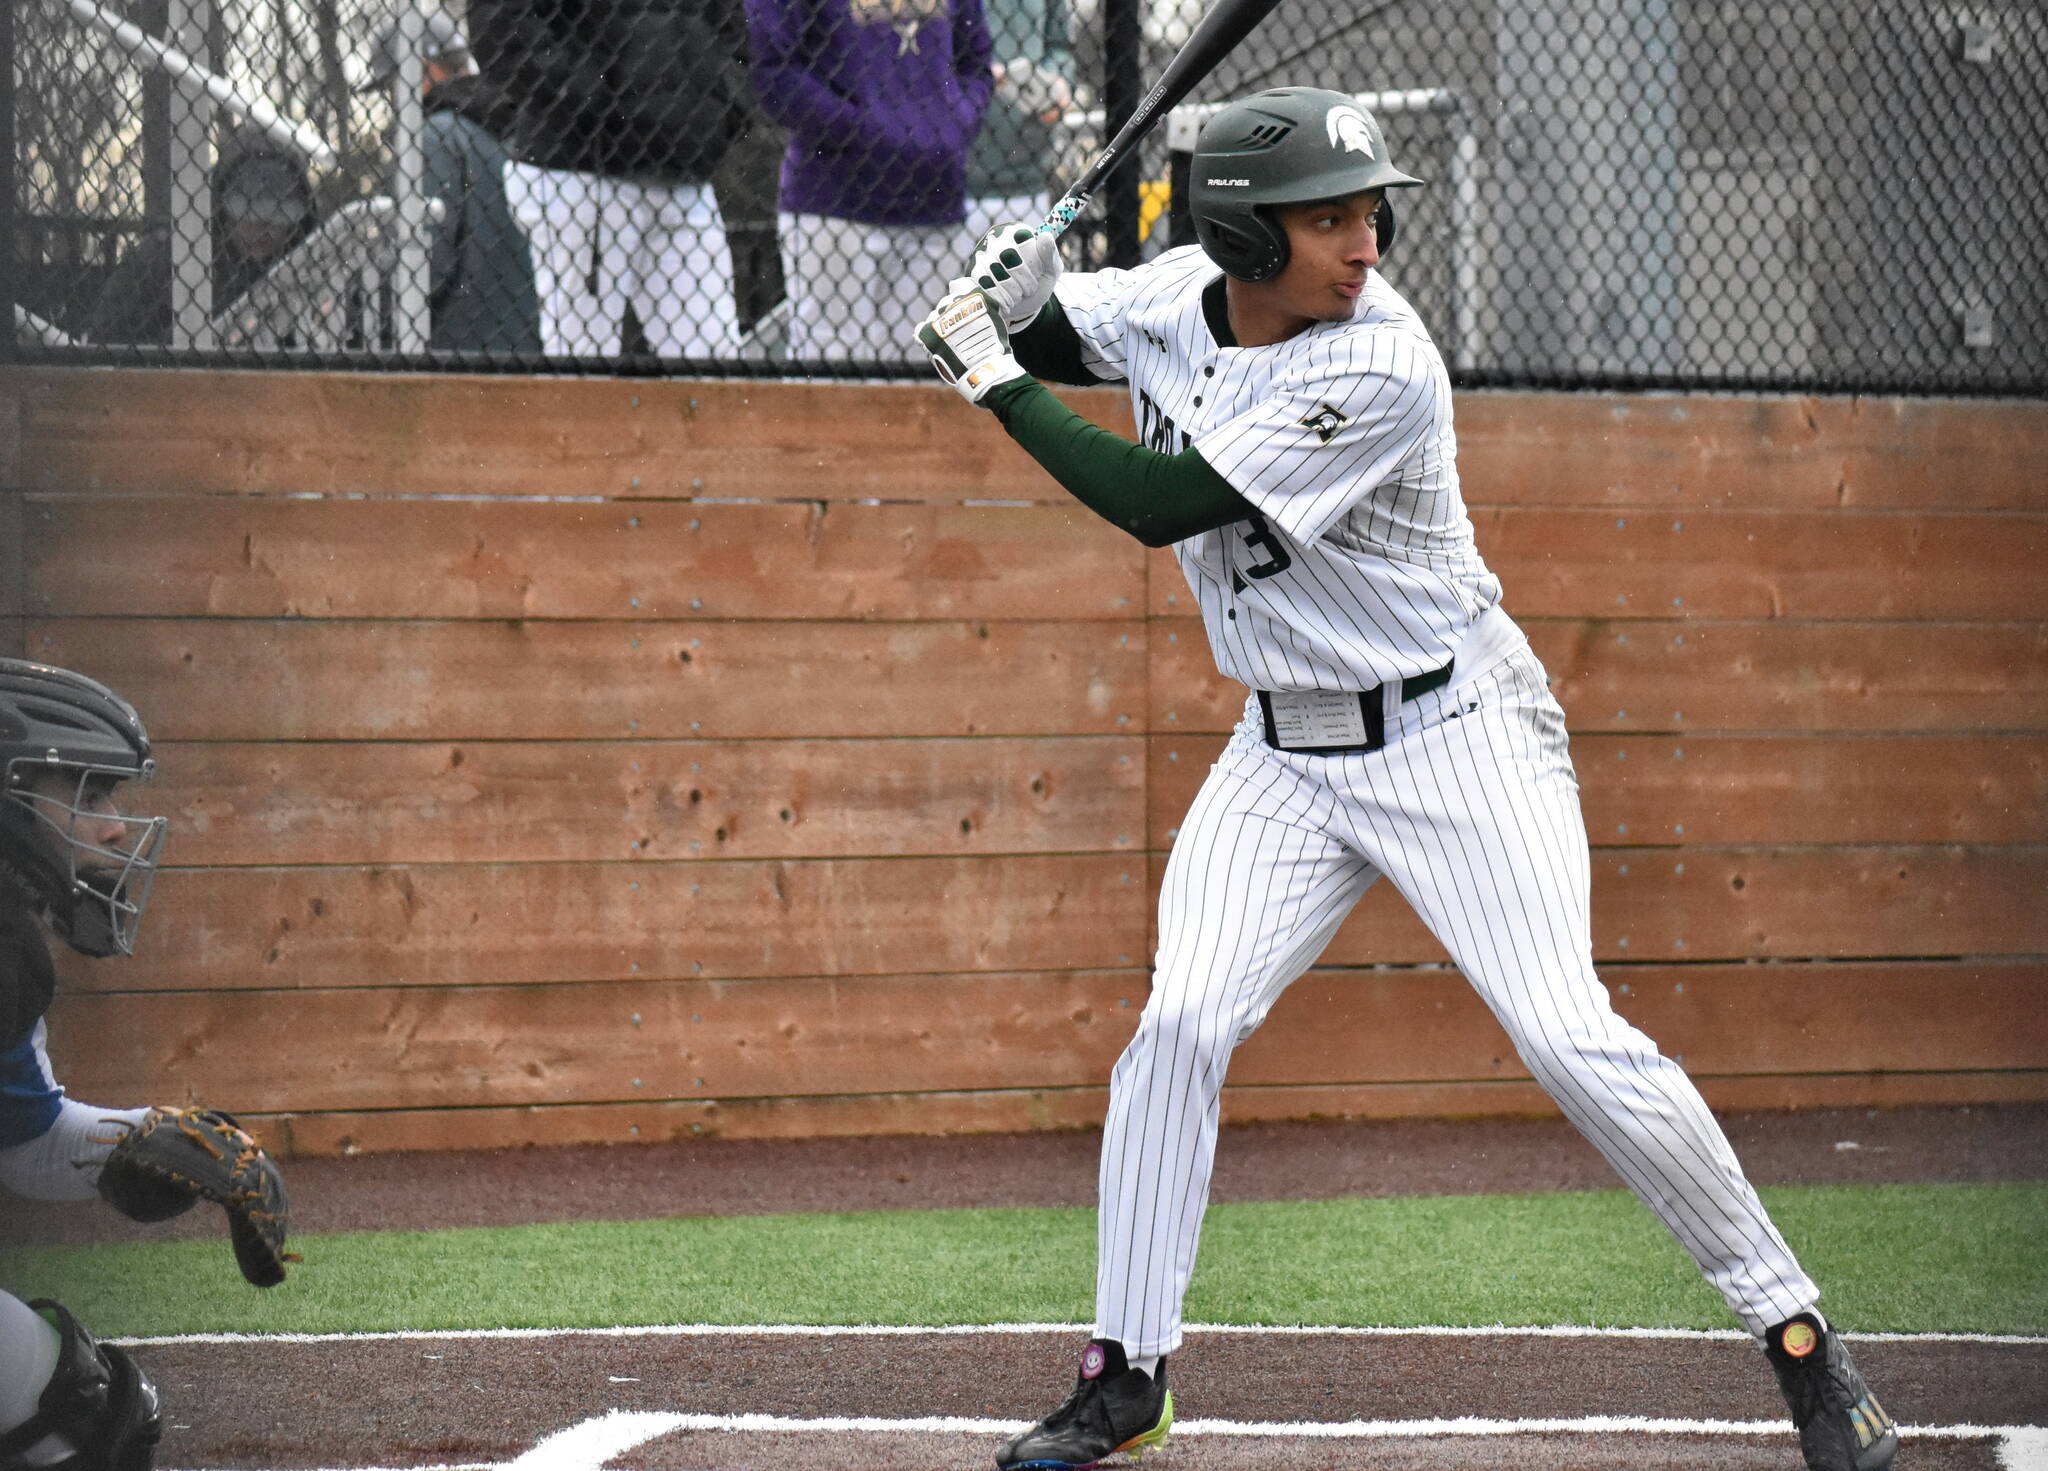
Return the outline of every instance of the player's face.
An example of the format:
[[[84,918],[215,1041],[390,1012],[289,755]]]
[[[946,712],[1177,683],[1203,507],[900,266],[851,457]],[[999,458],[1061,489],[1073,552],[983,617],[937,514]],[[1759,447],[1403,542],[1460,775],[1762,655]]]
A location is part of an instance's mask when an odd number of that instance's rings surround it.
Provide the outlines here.
[[[120,868],[119,849],[132,823],[117,806],[114,779],[103,775],[80,776],[60,768],[32,771],[18,788],[41,818],[52,845],[67,844],[77,856],[78,870],[86,873]]]
[[[1383,199],[1383,190],[1371,190],[1334,200],[1278,207],[1274,215],[1288,236],[1290,252],[1287,266],[1269,284],[1274,306],[1301,318],[1302,323],[1349,320],[1364,289],[1368,272],[1379,263],[1375,217]]]

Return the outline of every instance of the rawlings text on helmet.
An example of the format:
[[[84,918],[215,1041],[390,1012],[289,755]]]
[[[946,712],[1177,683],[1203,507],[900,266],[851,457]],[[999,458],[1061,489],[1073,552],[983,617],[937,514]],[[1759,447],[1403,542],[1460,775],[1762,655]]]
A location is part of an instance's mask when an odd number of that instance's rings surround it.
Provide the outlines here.
[[[0,875],[43,911],[53,931],[75,949],[94,957],[130,953],[157,869],[166,822],[162,817],[126,816],[115,804],[115,790],[123,781],[152,779],[154,771],[148,736],[132,706],[104,686],[72,671],[22,660],[0,659]]]

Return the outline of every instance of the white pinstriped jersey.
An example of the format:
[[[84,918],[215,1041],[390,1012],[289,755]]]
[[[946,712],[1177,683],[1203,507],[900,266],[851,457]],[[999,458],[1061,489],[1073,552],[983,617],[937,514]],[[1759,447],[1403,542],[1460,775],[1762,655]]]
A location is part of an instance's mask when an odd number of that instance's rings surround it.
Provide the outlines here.
[[[1200,606],[1219,672],[1257,689],[1361,689],[1444,666],[1475,618],[1500,600],[1500,585],[1479,556],[1459,486],[1449,385],[1440,355],[1413,308],[1375,272],[1350,321],[1315,324],[1281,344],[1245,348],[1220,346],[1207,323],[1202,294],[1221,274],[1198,246],[1181,247],[1138,269],[1065,274],[1055,289],[1094,373],[1128,381],[1141,442],[1167,453],[1194,446],[1262,515],[1182,541],[1175,550]]]

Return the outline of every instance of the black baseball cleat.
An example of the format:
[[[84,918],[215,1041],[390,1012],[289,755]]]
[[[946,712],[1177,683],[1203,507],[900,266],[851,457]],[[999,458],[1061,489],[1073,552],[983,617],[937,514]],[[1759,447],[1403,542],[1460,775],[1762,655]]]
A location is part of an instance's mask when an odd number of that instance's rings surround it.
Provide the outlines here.
[[[1085,1347],[1075,1388],[1063,1403],[1048,1416],[1004,1445],[995,1458],[1000,1471],[1040,1468],[1044,1471],[1079,1471],[1122,1451],[1137,1459],[1148,1449],[1164,1446],[1173,1421],[1172,1397],[1166,1386],[1166,1360],[1159,1360],[1156,1377],[1130,1367],[1122,1344],[1097,1338]]]
[[[1899,1444],[1896,1428],[1856,1368],[1840,1336],[1811,1314],[1801,1314],[1766,1331],[1765,1350],[1791,1411],[1808,1471],[1882,1471],[1891,1466]]]

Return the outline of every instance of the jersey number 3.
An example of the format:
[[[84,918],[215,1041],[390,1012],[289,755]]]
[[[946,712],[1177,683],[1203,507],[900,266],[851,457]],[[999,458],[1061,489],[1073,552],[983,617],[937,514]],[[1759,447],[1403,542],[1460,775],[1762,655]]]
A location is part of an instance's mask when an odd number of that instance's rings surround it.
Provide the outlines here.
[[[1247,586],[1246,578],[1261,580],[1275,575],[1291,566],[1291,557],[1285,548],[1272,533],[1262,516],[1255,514],[1243,523],[1246,549],[1256,555],[1263,553],[1265,558],[1243,569],[1242,574],[1233,569],[1233,592],[1242,593]]]

